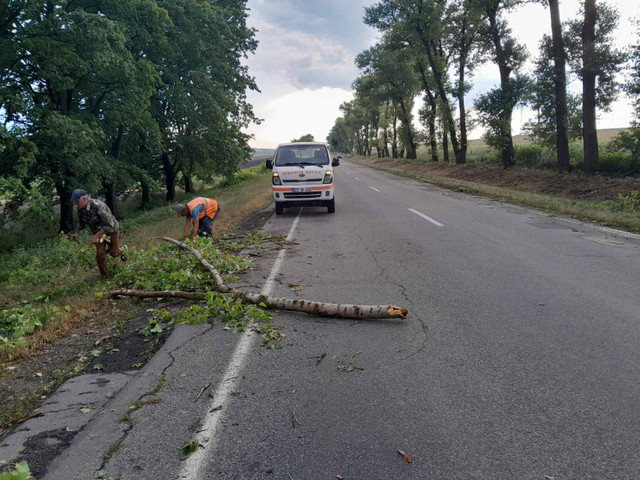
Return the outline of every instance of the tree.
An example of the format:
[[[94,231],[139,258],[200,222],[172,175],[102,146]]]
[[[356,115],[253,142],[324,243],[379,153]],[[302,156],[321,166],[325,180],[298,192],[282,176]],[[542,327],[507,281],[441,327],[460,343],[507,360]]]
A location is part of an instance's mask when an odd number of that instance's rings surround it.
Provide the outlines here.
[[[573,101],[567,97],[566,54],[565,50],[559,6],[559,0],[540,0],[541,3],[549,7],[551,23],[551,41],[545,38],[541,44],[541,51],[544,47],[545,57],[553,62],[553,83],[554,91],[549,93],[553,93],[554,107],[553,115],[555,126],[554,138],[557,157],[557,165],[559,170],[570,170],[569,145],[570,131],[569,107],[567,103]],[[551,46],[551,56],[546,52],[549,42]],[[539,72],[541,67],[539,64],[537,69]],[[536,135],[541,132],[532,132]]]
[[[8,93],[2,102],[6,112],[5,127],[22,140],[13,145],[31,143],[30,157],[6,150],[1,155],[23,162],[22,180],[25,185],[37,182],[44,192],[54,187],[60,198],[60,231],[70,231],[74,228],[70,198],[72,189],[80,185],[93,192],[101,190],[103,180],[115,172],[105,157],[106,136],[103,123],[104,106],[108,99],[120,97],[124,91],[135,91],[139,85],[148,81],[136,67],[136,61],[128,49],[126,31],[117,18],[111,18],[102,11],[96,12],[94,2],[54,1],[13,2],[4,12],[3,28],[12,33],[13,40],[9,55],[13,55],[12,61],[3,56],[3,90]]]
[[[314,136],[311,134],[306,134],[300,137],[301,138],[295,139],[295,138],[291,140],[291,143],[311,142],[315,142]]]
[[[457,80],[452,95],[458,100],[458,105],[460,132],[460,152],[456,157],[456,164],[465,163],[468,144],[467,133],[467,112],[465,104],[465,95],[470,91],[471,86],[466,80],[466,75],[471,74],[477,65],[484,60],[484,54],[487,47],[478,41],[482,31],[482,17],[479,9],[474,7],[473,0],[455,0],[450,4],[445,21],[445,40],[452,55]]]
[[[387,42],[384,41],[357,55],[356,64],[365,74],[375,78],[387,96],[399,107],[398,116],[403,125],[400,131],[402,141],[407,151],[407,158],[413,159],[417,158],[417,151],[416,134],[413,127],[413,117],[412,112],[413,100],[419,89],[419,81],[410,59],[405,52],[399,51]]]
[[[554,49],[552,38],[545,34],[540,42],[540,54],[534,63],[532,90],[529,94],[529,104],[537,113],[537,120],[526,123],[524,129],[535,143],[558,150],[558,126],[559,120],[557,119],[558,105],[557,94],[558,90],[557,77],[557,70],[553,61]],[[582,122],[581,99],[578,95],[572,94],[565,97],[563,108],[565,116],[564,125],[562,129],[567,140],[582,138]],[[565,169],[564,165],[558,163],[559,170]]]
[[[508,12],[520,4],[522,0],[473,0],[473,6],[486,14],[485,30],[494,62],[498,65],[500,76],[500,87],[480,97],[476,102],[476,108],[481,110],[480,119],[488,129],[487,137],[493,147],[501,151],[502,164],[505,169],[514,165],[514,151],[511,127],[513,110],[520,101],[527,90],[525,77],[518,74],[527,57],[526,48],[517,42],[503,17]],[[513,73],[517,78],[511,78]]]
[[[245,0],[229,0],[222,2],[211,0],[159,0],[159,4],[168,11],[172,24],[168,30],[166,47],[158,51],[154,61],[161,71],[162,85],[152,98],[151,111],[160,128],[163,144],[160,158],[165,176],[167,201],[174,200],[176,176],[181,172],[188,177],[199,170],[207,174],[215,173],[230,176],[237,168],[238,163],[249,158],[252,150],[248,145],[249,136],[241,132],[250,122],[258,123],[251,106],[246,101],[246,89],[258,90],[254,80],[248,74],[247,67],[242,65],[241,59],[257,47],[254,31],[246,25],[247,9]]]
[[[432,74],[436,95],[439,100],[445,127],[451,137],[451,141],[456,159],[461,159],[461,152],[452,111],[448,98],[449,90],[447,69],[451,54],[444,49],[443,37],[444,21],[447,5],[447,0],[383,0],[365,9],[364,22],[391,37],[402,38],[406,40],[410,38],[412,44],[421,46]]]
[[[565,38],[569,57],[569,63],[574,73],[583,81],[583,139],[585,155],[585,172],[593,173],[599,169],[599,158],[597,134],[597,108],[607,112],[619,93],[620,85],[616,77],[626,59],[625,53],[613,47],[614,32],[618,25],[619,15],[615,9],[605,3],[596,4],[594,0],[586,0],[581,12],[583,19],[568,22]]]
[[[332,150],[340,152],[350,153],[353,148],[353,137],[352,133],[343,117],[338,117],[335,122],[326,139]]]

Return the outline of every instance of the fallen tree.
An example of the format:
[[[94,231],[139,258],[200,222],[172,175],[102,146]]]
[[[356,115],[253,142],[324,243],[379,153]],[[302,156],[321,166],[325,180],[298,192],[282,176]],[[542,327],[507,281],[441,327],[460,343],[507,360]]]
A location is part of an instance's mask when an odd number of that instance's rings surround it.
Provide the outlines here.
[[[408,314],[407,309],[398,307],[394,305],[368,305],[328,303],[302,299],[294,299],[278,297],[257,293],[240,291],[225,285],[221,276],[214,266],[209,263],[200,252],[183,242],[167,237],[160,237],[165,241],[172,243],[188,251],[210,272],[218,290],[214,295],[228,296],[268,308],[302,312],[320,316],[343,318],[362,319],[397,318],[406,319]],[[193,300],[205,300],[205,293],[189,292],[174,290],[156,291],[152,292],[128,289],[121,289],[110,292],[112,296],[131,296],[141,298],[163,298],[167,297],[182,298]]]

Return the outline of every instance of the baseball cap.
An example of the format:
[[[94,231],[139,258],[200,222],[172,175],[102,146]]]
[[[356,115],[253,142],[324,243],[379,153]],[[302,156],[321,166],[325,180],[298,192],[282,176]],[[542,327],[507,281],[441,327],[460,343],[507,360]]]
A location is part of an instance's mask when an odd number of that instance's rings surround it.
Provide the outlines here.
[[[81,189],[77,189],[72,192],[72,194],[71,199],[73,203],[77,203],[80,198],[88,194],[87,193],[85,190]]]

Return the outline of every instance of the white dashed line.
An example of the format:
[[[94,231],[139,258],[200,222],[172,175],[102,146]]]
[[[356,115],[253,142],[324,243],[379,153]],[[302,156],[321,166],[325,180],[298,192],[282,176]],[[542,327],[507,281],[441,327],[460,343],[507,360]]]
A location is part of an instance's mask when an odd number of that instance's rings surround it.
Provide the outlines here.
[[[409,208],[410,211],[430,222],[437,226],[441,227],[445,225],[424,214],[412,208]]]
[[[357,180],[361,180],[357,177],[353,177]]]
[[[372,186],[370,186],[368,187],[377,192],[379,192],[381,191],[376,188]]]

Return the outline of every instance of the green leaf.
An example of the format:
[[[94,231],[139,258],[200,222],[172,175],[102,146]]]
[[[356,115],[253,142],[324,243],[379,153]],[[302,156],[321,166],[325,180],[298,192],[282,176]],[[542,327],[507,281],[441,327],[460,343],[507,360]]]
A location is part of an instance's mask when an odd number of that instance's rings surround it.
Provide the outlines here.
[[[182,447],[182,453],[184,457],[188,457],[189,456],[202,447],[202,446],[197,439],[195,440],[189,441],[184,443]]]

